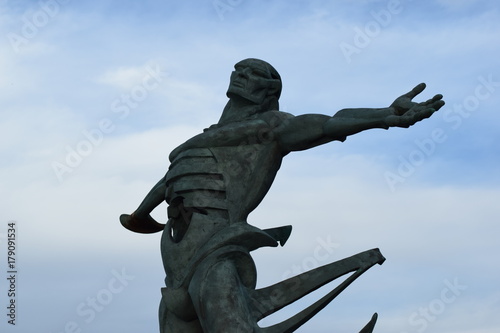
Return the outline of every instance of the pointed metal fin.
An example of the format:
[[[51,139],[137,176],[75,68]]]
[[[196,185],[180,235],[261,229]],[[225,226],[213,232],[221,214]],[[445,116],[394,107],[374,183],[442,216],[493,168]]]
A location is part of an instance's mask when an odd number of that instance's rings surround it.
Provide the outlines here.
[[[322,298],[292,317],[282,322],[272,326],[259,329],[263,333],[281,333],[292,332],[309,320],[329,303],[363,273],[375,264],[381,264],[386,260],[378,249],[372,249],[344,259],[317,268],[268,287],[256,290],[248,290],[253,308],[253,313],[254,317],[257,321],[275,312],[315,290],[339,277],[352,272],[355,272],[333,290]]]
[[[376,312],[372,317],[370,321],[367,324],[359,333],[373,333],[373,330],[377,320],[378,316],[378,315]]]
[[[286,226],[279,227],[267,229],[262,230],[265,232],[275,239],[275,240],[279,242],[281,246],[284,246],[290,235],[292,230],[292,226],[290,224]]]

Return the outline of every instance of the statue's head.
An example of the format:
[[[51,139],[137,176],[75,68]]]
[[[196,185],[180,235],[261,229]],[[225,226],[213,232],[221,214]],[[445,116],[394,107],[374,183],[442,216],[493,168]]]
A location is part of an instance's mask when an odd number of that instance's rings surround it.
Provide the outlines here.
[[[234,65],[235,69],[231,75],[229,87],[226,95],[231,98],[241,97],[257,105],[261,105],[265,104],[270,109],[278,110],[278,100],[281,93],[282,85],[280,76],[276,70],[267,62],[257,59],[250,58],[241,61]]]

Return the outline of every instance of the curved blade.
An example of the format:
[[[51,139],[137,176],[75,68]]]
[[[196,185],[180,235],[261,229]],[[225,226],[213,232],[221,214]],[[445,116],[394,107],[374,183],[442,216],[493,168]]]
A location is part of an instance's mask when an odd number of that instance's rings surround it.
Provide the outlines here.
[[[120,222],[122,226],[131,231],[139,233],[143,233],[147,234],[151,233],[155,233],[163,230],[166,225],[159,223],[150,216],[145,219],[139,219],[133,215],[123,214],[120,217]]]
[[[352,272],[355,272],[333,290],[322,298],[292,317],[278,324],[265,328],[259,330],[264,333],[277,333],[292,332],[309,320],[329,303],[363,273],[377,263],[381,264],[386,260],[378,249],[372,249],[339,261],[325,265],[265,288],[254,290],[248,290],[252,303],[254,317],[257,321],[275,312],[315,290],[339,277]]]

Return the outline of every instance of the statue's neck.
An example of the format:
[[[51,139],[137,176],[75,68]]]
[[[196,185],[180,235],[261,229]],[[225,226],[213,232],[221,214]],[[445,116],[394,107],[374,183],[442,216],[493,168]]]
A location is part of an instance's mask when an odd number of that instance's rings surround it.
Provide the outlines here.
[[[224,110],[222,115],[217,125],[220,126],[230,123],[245,120],[249,118],[262,111],[262,106],[251,103],[245,100],[237,99],[230,99]]]

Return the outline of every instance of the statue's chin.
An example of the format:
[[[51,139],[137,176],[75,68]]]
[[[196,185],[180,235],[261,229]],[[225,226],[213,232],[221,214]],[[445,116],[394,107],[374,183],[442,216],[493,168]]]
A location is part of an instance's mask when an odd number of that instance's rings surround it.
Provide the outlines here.
[[[254,95],[249,93],[245,90],[235,87],[237,88],[230,88],[227,92],[226,94],[228,98],[235,99],[242,99],[246,101],[250,104],[253,104],[258,105],[262,104],[263,100],[260,95]]]

